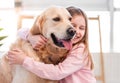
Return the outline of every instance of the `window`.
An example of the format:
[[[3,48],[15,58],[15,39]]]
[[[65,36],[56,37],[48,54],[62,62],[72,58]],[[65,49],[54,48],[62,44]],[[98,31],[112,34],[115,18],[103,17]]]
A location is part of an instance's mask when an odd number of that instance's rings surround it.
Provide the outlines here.
[[[14,41],[16,33],[16,28],[17,30],[16,26],[17,22],[17,16],[15,11],[14,10],[14,0],[0,0],[0,27],[4,29],[4,30],[0,32],[0,36],[1,35],[9,36],[2,41],[0,42],[3,42],[3,46],[0,47],[0,51],[5,51],[9,49],[10,43],[12,43],[12,41]]]
[[[119,12],[115,12],[114,15],[114,30],[113,28],[114,33],[113,36],[114,34],[113,39],[114,37],[113,41],[114,39],[113,43],[114,47],[113,45],[113,51],[116,52],[120,52],[120,36],[119,38],[120,32],[120,12],[118,11]]]
[[[120,8],[120,0],[114,0],[114,4],[113,2],[115,8]]]
[[[1,9],[4,8],[2,9],[9,8],[14,8],[14,0],[0,0],[0,9]]]
[[[113,44],[113,51],[116,52],[120,52],[120,37],[119,39],[120,31],[120,0],[114,0],[114,6],[116,9],[116,11],[114,13],[114,19],[113,32],[113,41],[114,39]]]
[[[90,12],[86,12],[88,17],[97,17],[99,14],[100,18],[100,26],[101,30],[102,44],[102,51],[105,52],[109,52],[110,50],[110,19],[109,12],[105,11],[90,11],[92,12],[88,11]],[[99,32],[99,28],[98,21],[96,20],[90,20],[88,21],[89,31],[89,43],[90,51],[93,52],[100,52],[100,47]]]

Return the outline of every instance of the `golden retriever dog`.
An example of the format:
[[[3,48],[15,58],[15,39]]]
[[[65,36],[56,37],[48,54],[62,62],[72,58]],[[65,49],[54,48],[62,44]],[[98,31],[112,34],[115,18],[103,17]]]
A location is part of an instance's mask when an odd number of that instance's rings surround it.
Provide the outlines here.
[[[47,38],[48,39],[47,43],[43,46],[38,49],[40,50],[34,50],[29,42],[24,40],[20,38],[17,38],[16,42],[11,45],[10,50],[15,49],[13,48],[18,48],[23,50],[28,56],[33,58],[35,60],[39,62],[43,62],[47,64],[53,64],[55,65],[63,61],[65,58],[68,52],[72,45],[71,43],[71,39],[74,37],[75,33],[75,31],[72,25],[71,24],[70,19],[71,21],[71,16],[68,11],[65,8],[53,6],[48,8],[39,15],[36,19],[31,29],[30,30],[30,34],[32,35],[36,35],[40,34]],[[1,58],[0,63],[0,83],[58,83],[58,81],[49,80],[41,78],[23,68],[22,66],[18,65],[9,65],[8,61],[6,58],[7,53]]]

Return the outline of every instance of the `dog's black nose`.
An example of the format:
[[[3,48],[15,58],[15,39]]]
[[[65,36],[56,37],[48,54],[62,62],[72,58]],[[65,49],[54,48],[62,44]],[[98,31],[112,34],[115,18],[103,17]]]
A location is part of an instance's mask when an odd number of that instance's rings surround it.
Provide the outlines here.
[[[75,35],[76,31],[71,27],[72,28],[68,28],[67,31],[67,35],[71,37],[73,37]]]

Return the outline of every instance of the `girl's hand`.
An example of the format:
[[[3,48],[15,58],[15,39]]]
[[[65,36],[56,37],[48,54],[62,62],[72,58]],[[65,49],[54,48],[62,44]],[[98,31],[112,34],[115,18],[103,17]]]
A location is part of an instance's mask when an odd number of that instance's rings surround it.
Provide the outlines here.
[[[27,40],[29,41],[34,49],[38,50],[40,46],[42,46],[46,43],[47,39],[41,35],[34,35],[28,34]]]
[[[9,60],[9,64],[11,65],[16,64],[22,65],[24,61],[24,60],[27,56],[22,50],[18,49],[14,49],[14,50],[8,52],[8,54],[6,58]]]

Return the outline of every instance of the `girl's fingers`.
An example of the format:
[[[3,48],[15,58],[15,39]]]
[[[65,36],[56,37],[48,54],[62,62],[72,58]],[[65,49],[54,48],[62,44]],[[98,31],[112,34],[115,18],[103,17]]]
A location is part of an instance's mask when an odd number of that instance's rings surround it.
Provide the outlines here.
[[[9,50],[8,55],[14,55],[18,52],[14,51],[10,51]]]
[[[19,49],[14,49],[10,51],[9,50],[8,55],[14,55],[19,52],[23,52]]]
[[[9,61],[10,62],[14,62],[15,58],[10,56],[6,56],[6,57]]]
[[[16,64],[17,60],[16,62],[16,57],[18,56],[13,55],[9,54],[11,55],[8,54],[6,57],[6,59],[10,62],[7,62],[11,65]]]
[[[9,51],[7,55],[8,60],[9,59],[13,59],[17,57],[15,56],[18,55],[18,51],[20,54],[21,50],[17,49],[12,49],[14,50]]]
[[[40,50],[38,49],[42,46],[40,45],[36,45],[38,46],[34,47],[35,50]]]
[[[22,52],[22,50],[18,48],[14,48],[16,49],[12,49],[12,51],[17,52]]]
[[[18,49],[13,49],[12,52],[15,53],[22,53],[23,51],[21,49],[17,48]]]
[[[46,44],[46,42],[40,42],[35,46],[42,46]]]
[[[45,42],[38,42],[38,44],[37,42],[35,46],[33,46],[36,50],[36,48],[40,48],[41,46],[45,45]]]
[[[46,38],[41,35],[40,34],[41,39],[45,42],[47,41],[47,38]]]
[[[16,56],[15,55],[17,54],[9,52],[8,51],[8,56],[7,54],[8,58],[15,58]]]

